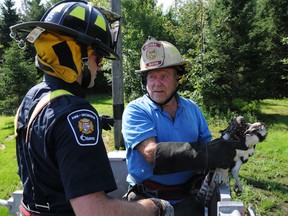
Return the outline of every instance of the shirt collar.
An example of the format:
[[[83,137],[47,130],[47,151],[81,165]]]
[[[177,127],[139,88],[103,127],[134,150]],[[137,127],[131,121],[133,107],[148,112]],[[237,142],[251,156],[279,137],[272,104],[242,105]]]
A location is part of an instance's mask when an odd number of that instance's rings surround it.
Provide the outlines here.
[[[63,89],[68,91],[74,95],[77,96],[84,98],[85,98],[85,92],[84,90],[79,83],[75,82],[71,83],[68,83],[61,79],[56,77],[51,76],[47,74],[44,74],[44,78],[43,81],[49,84],[51,83],[52,84],[51,89],[54,90],[59,89]]]

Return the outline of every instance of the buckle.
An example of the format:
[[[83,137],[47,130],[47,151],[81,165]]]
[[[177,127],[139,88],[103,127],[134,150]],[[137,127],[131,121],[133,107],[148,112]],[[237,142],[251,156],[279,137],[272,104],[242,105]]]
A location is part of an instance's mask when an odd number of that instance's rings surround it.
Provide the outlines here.
[[[50,207],[49,203],[45,203],[48,205],[42,205],[35,203],[35,206],[37,210],[41,209],[41,208],[46,210],[47,212],[47,210],[50,211]]]
[[[152,189],[143,185],[144,184],[138,184],[138,189],[140,186],[141,191],[149,194],[155,197],[158,197],[159,195],[159,190],[157,189]]]

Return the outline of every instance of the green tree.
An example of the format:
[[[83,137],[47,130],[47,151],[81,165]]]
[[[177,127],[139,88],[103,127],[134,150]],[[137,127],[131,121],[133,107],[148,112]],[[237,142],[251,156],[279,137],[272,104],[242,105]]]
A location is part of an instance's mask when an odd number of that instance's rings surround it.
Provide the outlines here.
[[[35,21],[39,21],[45,13],[51,3],[48,0],[45,4],[41,3],[44,1],[38,0],[20,0],[22,1],[21,20],[23,22]],[[26,51],[27,59],[33,58],[35,55],[36,54],[35,51],[33,44],[26,42]]]
[[[167,21],[165,15],[164,17],[161,8],[157,8],[154,0],[122,0],[122,41],[123,47],[122,51],[123,57],[124,81],[124,85],[125,99],[129,101],[141,95],[142,95],[141,87],[140,82],[140,76],[134,73],[135,70],[139,69],[140,65],[141,48],[142,46],[148,38],[150,36],[154,37],[159,40],[167,40],[169,36],[166,30],[163,25]]]
[[[39,21],[42,17],[48,8],[48,5],[50,5],[50,3],[42,4],[42,1],[40,0],[22,0],[22,21]]]
[[[9,37],[10,31],[9,27],[15,24],[19,21],[19,17],[16,11],[15,6],[15,2],[12,0],[5,0],[1,6],[0,23],[0,33],[1,31],[0,38],[0,45],[1,43],[2,47],[0,47],[0,56],[2,56],[5,50],[5,49],[9,47],[9,42],[13,40]]]
[[[208,12],[208,27],[206,36],[205,71],[206,69],[205,76],[201,81],[201,93],[205,106],[210,109],[214,109],[224,111],[224,112],[234,107],[233,101],[237,98],[251,99],[258,92],[250,92],[253,96],[246,98],[246,94],[245,75],[252,70],[249,66],[254,59],[253,54],[254,46],[250,43],[248,35],[251,30],[253,18],[254,1],[213,0],[208,1],[207,14]],[[254,79],[248,84],[251,86],[255,86]]]
[[[27,62],[25,50],[19,49],[16,43],[12,43],[11,47],[6,50],[3,56],[4,57],[4,61],[1,68],[0,75],[1,77],[0,82],[1,92],[4,96],[4,100],[1,100],[0,107],[0,113],[3,114],[10,115],[15,114],[17,108],[20,104],[24,96],[30,87],[34,85],[37,81],[37,75],[34,63],[35,62],[31,60]]]
[[[205,43],[205,34],[207,26],[206,19],[206,14],[205,1],[199,0],[200,1],[186,0],[177,0],[174,5],[166,15],[168,20],[171,22],[167,22],[163,25],[171,38],[171,42],[174,43],[181,53],[183,58],[191,62],[191,67],[188,69],[189,73],[185,75],[181,81],[181,87],[180,89],[182,94],[186,94],[186,96],[191,98],[199,103],[201,98],[199,95],[199,84],[200,80],[204,77],[204,72],[203,67],[205,63],[204,61]]]
[[[255,70],[255,74],[257,71],[257,77],[262,77],[261,84],[264,88],[258,89],[259,93],[263,93],[262,98],[280,98],[288,96],[288,65],[283,63],[282,59],[287,58],[288,54],[288,44],[283,44],[282,41],[288,34],[288,12],[287,14],[288,2],[285,0],[258,0],[256,6],[254,28],[250,35],[251,35],[251,39],[257,46],[257,62]],[[252,74],[250,79],[255,78]]]

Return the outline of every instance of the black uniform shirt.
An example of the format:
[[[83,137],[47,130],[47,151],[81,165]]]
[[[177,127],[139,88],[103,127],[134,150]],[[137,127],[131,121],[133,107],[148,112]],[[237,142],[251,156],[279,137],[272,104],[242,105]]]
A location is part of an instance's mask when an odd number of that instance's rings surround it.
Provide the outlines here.
[[[25,203],[34,210],[46,211],[45,208],[36,208],[35,203],[43,205],[49,202],[50,212],[67,214],[73,212],[69,200],[73,198],[99,191],[104,191],[108,192],[116,189],[116,185],[101,135],[100,119],[96,111],[84,97],[84,93],[80,86],[76,83],[68,84],[57,78],[46,75],[44,81],[31,89],[24,98],[20,108],[17,131],[18,135],[16,139],[17,145],[17,156],[19,168],[19,172],[23,185],[23,198]],[[45,106],[35,119],[29,130],[29,137],[27,145],[25,142],[27,125],[33,110],[41,98],[51,91],[58,89],[64,89],[75,95],[65,95],[55,99]]]

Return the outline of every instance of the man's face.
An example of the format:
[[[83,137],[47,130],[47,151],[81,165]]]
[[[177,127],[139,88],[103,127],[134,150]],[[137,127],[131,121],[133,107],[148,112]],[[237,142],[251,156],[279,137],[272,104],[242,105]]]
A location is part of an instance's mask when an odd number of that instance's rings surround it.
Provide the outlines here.
[[[174,68],[162,68],[164,69],[159,69],[148,72],[147,77],[147,82],[146,89],[152,100],[160,104],[166,101],[174,93],[178,86],[178,80],[179,76]]]

